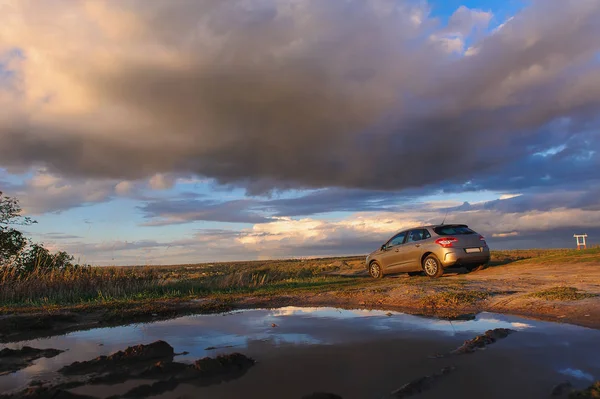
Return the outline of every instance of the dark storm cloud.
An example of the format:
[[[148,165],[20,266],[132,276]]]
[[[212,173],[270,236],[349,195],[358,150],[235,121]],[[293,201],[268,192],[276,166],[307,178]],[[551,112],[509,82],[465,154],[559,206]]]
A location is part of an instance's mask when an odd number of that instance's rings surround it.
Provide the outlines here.
[[[102,53],[89,42],[87,53],[57,56],[48,63],[64,70],[80,90],[96,100],[102,109],[119,109],[114,119],[102,113],[80,113],[78,118],[59,117],[34,118],[27,108],[18,108],[13,116],[0,118],[0,163],[7,166],[41,164],[62,175],[117,178],[142,178],[161,172],[193,173],[214,178],[220,183],[245,185],[253,195],[275,188],[338,187],[392,191],[449,181],[468,180],[475,175],[506,176],[506,170],[525,159],[541,143],[550,148],[584,136],[586,130],[598,128],[596,116],[600,106],[600,68],[596,57],[600,48],[600,2],[593,0],[537,0],[495,32],[475,42],[467,57],[449,53],[440,39],[449,30],[436,24],[417,3],[392,1],[264,1],[117,2],[107,4],[134,19],[128,36],[119,37],[121,30],[95,31]],[[490,18],[462,9],[453,18],[460,32],[470,32]],[[12,46],[43,51],[52,58],[52,35],[38,41],[33,33]],[[57,4],[50,15],[60,16],[71,6],[85,19],[90,17],[71,2]],[[572,177],[568,168],[561,174],[548,163],[539,163],[536,173]],[[574,129],[546,134],[557,120],[569,119]],[[61,27],[74,42],[77,38],[68,25]],[[597,140],[589,144],[590,150],[599,150]],[[260,216],[246,215],[247,220],[260,220]],[[494,187],[494,179],[484,181]]]
[[[448,212],[456,212],[482,210],[491,210],[498,211],[502,213],[524,213],[533,211],[548,212],[558,208],[567,209],[579,209],[583,210],[596,211],[600,210],[600,181],[598,185],[588,190],[583,187],[579,187],[579,191],[569,190],[534,191],[512,198],[495,200],[476,204],[471,204],[466,202],[460,206],[448,208]]]
[[[271,211],[275,216],[303,216],[331,212],[347,212],[368,211],[389,210],[396,207],[403,202],[406,202],[414,198],[409,190],[399,193],[380,192],[374,191],[333,189],[327,189],[309,193],[296,198],[276,199],[261,202],[261,206],[267,211]]]
[[[47,233],[41,234],[42,237],[55,240],[64,240],[79,239],[83,237],[75,235],[61,233],[57,232],[49,232],[51,233]]]
[[[526,147],[530,154],[505,165],[499,165],[485,172],[474,171],[466,183],[455,184],[447,183],[440,185],[440,190],[447,193],[459,193],[467,191],[487,190],[520,192],[533,190],[549,192],[553,190],[590,190],[599,185],[600,179],[598,172],[600,165],[600,130],[590,131],[583,130],[581,134],[565,140],[558,146],[543,143],[545,135],[552,135],[551,131],[544,130],[540,137],[542,144],[533,144]],[[571,129],[568,122],[561,124],[563,134]]]
[[[573,234],[588,234],[587,241],[588,248],[600,246],[600,228],[594,227],[590,228],[568,227],[562,227],[556,228],[549,226],[548,230],[540,231],[527,231],[521,232],[517,235],[504,237],[486,237],[486,239],[491,246],[496,249],[520,249],[543,248],[576,248],[576,242]]]
[[[143,224],[147,226],[156,226],[185,223],[193,221],[213,221],[239,223],[263,223],[271,220],[252,210],[252,206],[257,201],[249,200],[237,200],[225,202],[221,202],[212,200],[192,200],[173,200],[155,201],[149,202],[139,207],[140,209],[150,221]]]
[[[139,208],[149,221],[144,225],[160,225],[184,223],[195,221],[210,221],[248,223],[262,223],[272,221],[272,217],[307,216],[332,212],[388,211],[413,209],[418,204],[414,203],[416,196],[433,192],[433,189],[425,188],[418,190],[405,190],[400,193],[393,193],[380,191],[354,190],[330,188],[309,192],[298,197],[292,198],[249,199],[241,200],[222,201],[207,199],[184,198],[180,199],[157,199],[147,202]]]

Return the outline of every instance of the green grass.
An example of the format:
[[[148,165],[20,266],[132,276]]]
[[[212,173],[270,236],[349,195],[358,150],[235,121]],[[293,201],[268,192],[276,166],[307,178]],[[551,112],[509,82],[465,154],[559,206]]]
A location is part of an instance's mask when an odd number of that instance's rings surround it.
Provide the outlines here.
[[[554,287],[539,291],[529,294],[531,296],[539,299],[561,301],[575,301],[593,297],[597,295],[584,292],[580,291],[573,287]]]
[[[479,301],[487,299],[490,294],[486,291],[467,290],[463,291],[455,291],[451,290],[451,291],[440,292],[426,296],[420,300],[423,307],[440,308],[453,307],[457,306],[472,305]]]

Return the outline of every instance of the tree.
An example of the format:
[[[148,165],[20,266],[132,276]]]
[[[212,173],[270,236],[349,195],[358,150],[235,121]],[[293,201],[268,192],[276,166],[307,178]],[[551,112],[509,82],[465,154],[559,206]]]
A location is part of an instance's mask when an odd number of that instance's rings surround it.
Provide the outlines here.
[[[30,225],[37,222],[28,217],[21,216],[22,210],[17,199],[5,196],[0,191],[0,266],[11,266],[25,273],[31,272],[36,269],[60,269],[74,266],[72,263],[74,257],[63,251],[53,254],[41,244],[32,243],[26,238],[22,232],[12,227],[16,225]]]
[[[69,267],[73,267],[72,260],[75,258],[63,251],[58,252],[54,254],[50,253],[50,251],[41,245],[37,244],[32,244],[21,256],[18,263],[20,269],[24,272],[31,272],[37,269],[60,269]]]
[[[21,216],[22,210],[16,198],[4,196],[0,190],[0,265],[10,264],[16,260],[22,251],[26,248],[28,241],[23,233],[11,227],[11,225],[29,225],[37,222],[30,218]]]

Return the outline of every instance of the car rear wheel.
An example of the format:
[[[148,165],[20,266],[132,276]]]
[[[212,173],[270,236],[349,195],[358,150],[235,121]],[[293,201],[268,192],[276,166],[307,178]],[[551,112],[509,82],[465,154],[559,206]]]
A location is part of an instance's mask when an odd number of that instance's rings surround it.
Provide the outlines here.
[[[426,275],[432,278],[438,278],[442,276],[444,272],[443,268],[438,258],[434,255],[428,255],[423,261],[423,269]]]
[[[373,278],[380,279],[383,277],[383,273],[381,267],[378,263],[374,261],[370,264],[369,269],[369,273]]]

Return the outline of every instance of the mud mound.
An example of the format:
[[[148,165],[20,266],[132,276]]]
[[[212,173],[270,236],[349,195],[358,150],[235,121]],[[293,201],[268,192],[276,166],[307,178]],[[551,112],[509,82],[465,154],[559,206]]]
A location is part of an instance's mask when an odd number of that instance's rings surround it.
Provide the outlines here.
[[[0,395],[0,399],[69,399],[97,399],[91,396],[81,395],[75,394],[65,390],[59,389],[48,388],[40,387],[34,388],[29,388],[17,394],[13,395]]]
[[[89,361],[79,362],[75,362],[70,365],[64,367],[58,371],[66,375],[80,375],[94,373],[100,373],[105,371],[114,370],[118,367],[129,366],[135,363],[142,363],[150,361],[173,359],[174,351],[172,347],[164,341],[157,341],[148,345],[136,345],[115,353],[109,356],[101,356]]]
[[[483,335],[480,335],[470,340],[465,341],[463,345],[450,353],[453,354],[461,354],[472,353],[477,350],[485,348],[488,345],[495,343],[497,340],[505,338],[510,334],[514,332],[514,330],[507,329],[503,328],[496,328],[498,329],[490,330],[486,331]]]
[[[27,399],[88,398],[84,396],[78,396],[66,391],[71,388],[101,384],[111,385],[133,380],[152,380],[152,383],[137,386],[121,396],[115,396],[111,398],[141,398],[164,393],[173,390],[181,383],[197,386],[207,386],[238,378],[254,365],[254,360],[239,353],[218,356],[214,358],[206,357],[198,360],[192,364],[173,362],[174,350],[169,344],[163,341],[157,341],[148,345],[136,345],[108,356],[101,356],[89,361],[75,362],[59,370],[64,376],[61,381],[38,382],[36,386],[11,395],[0,396],[0,399]]]
[[[424,391],[431,389],[438,380],[456,369],[453,365],[448,367],[444,367],[440,372],[436,373],[416,379],[404,385],[400,388],[392,392],[389,397],[392,398],[404,398],[415,395],[419,394]]]
[[[43,357],[46,358],[52,358],[63,352],[62,350],[52,349],[38,349],[26,346],[16,350],[6,348],[0,351],[0,375],[3,375],[15,372],[31,365],[36,360]]]

